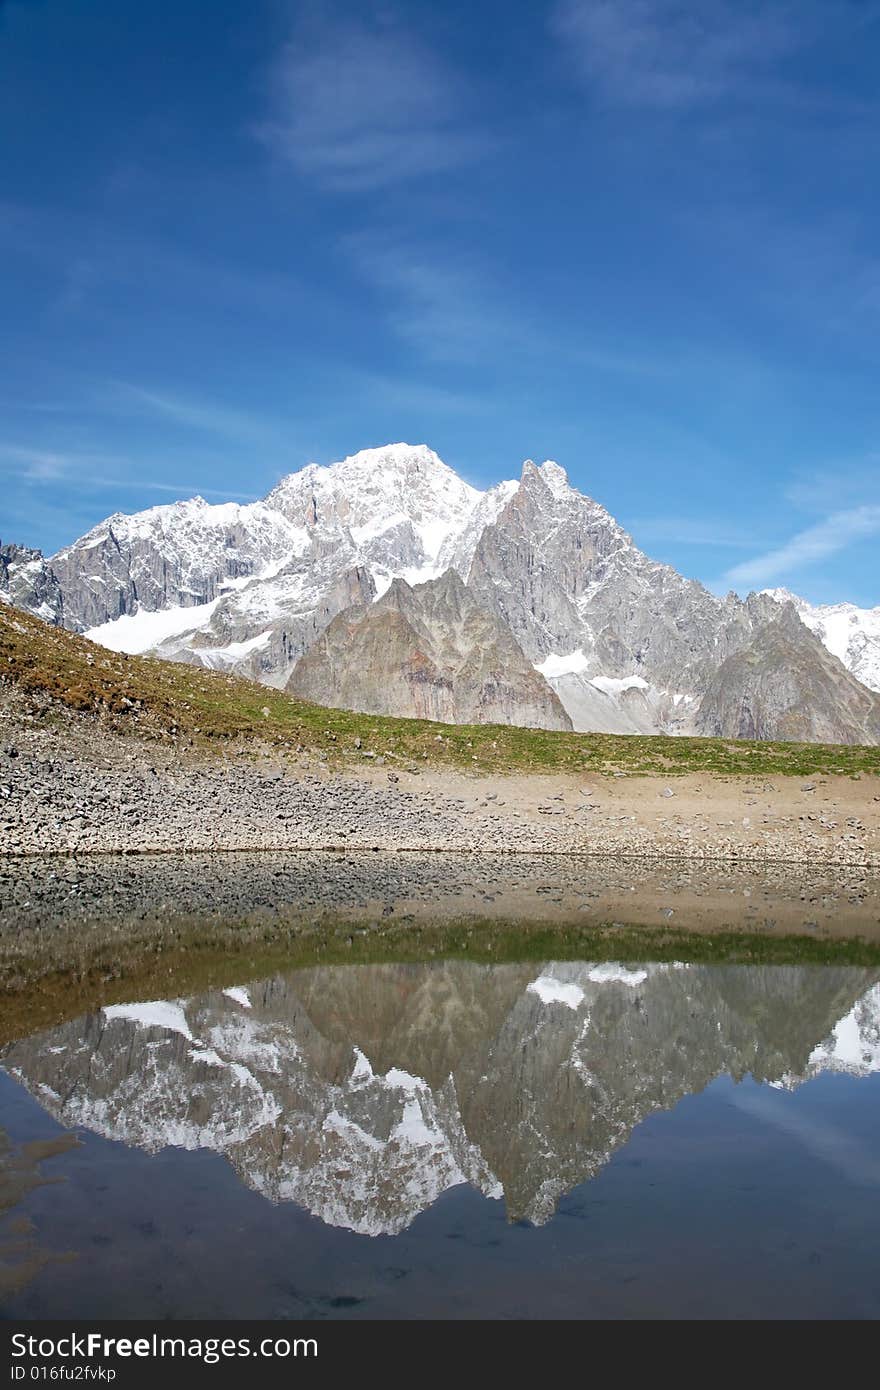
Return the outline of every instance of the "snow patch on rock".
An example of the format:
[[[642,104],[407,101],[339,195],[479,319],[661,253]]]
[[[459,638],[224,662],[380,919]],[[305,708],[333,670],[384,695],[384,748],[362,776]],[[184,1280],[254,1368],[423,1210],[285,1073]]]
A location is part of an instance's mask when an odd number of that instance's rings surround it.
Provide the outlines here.
[[[534,993],[545,1005],[556,1004],[561,1004],[573,1010],[578,1009],[585,997],[583,989],[576,984],[558,980],[551,976],[542,975],[527,986],[527,992]]]
[[[632,970],[616,962],[609,962],[594,966],[589,972],[588,977],[591,982],[601,984],[620,983],[634,989],[648,979],[648,972],[644,970]]]
[[[181,1001],[161,1001],[155,1001],[105,1006],[102,1011],[106,1020],[125,1020],[143,1028],[158,1028],[177,1033],[192,1042],[193,1036],[183,1010]]]
[[[557,654],[552,652],[547,656],[543,662],[535,664],[535,669],[541,673],[545,678],[552,679],[567,675],[580,673],[588,669],[589,661],[580,648],[566,655]],[[598,681],[594,679],[591,683],[596,685]]]
[[[90,640],[116,652],[137,655],[147,652],[169,638],[201,628],[207,624],[220,601],[219,597],[205,604],[184,607],[177,606],[151,611],[142,608],[133,614],[126,614],[87,630],[84,635]]]

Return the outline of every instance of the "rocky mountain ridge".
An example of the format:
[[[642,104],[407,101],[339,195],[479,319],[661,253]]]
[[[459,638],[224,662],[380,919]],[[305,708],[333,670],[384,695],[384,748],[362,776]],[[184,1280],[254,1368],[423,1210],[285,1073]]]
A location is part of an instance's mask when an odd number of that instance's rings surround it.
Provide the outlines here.
[[[414,715],[422,708],[472,708],[474,718],[559,728],[557,698],[575,729],[615,732],[719,733],[730,738],[752,724],[763,737],[794,737],[790,729],[825,730],[830,741],[876,743],[880,738],[880,699],[862,685],[855,668],[873,680],[869,637],[840,645],[834,624],[798,620],[788,626],[784,657],[792,668],[776,696],[758,695],[753,679],[773,679],[769,630],[791,600],[780,593],[720,597],[645,555],[601,505],[572,488],[559,464],[525,462],[520,478],[482,492],[468,485],[426,446],[394,445],[364,451],[324,468],[313,464],[283,479],[261,502],[211,505],[200,498],[110,518],[48,560],[10,557],[0,587],[11,601],[119,651],[142,652],[244,674],[274,686],[307,686],[318,703],[340,704],[342,663],[320,677],[316,645],[337,617],[379,602],[398,579],[414,594],[452,572],[465,582],[471,605],[481,609],[486,640],[502,642],[517,673],[510,691],[523,684],[523,659],[536,671],[524,699],[476,700],[462,688],[448,697],[439,666],[429,696],[424,631],[396,632],[399,660],[410,669],[422,665],[425,679],[398,689],[394,702],[380,704],[386,684],[374,642],[371,664],[347,675],[358,687],[359,708]],[[736,677],[720,691],[716,675],[722,668]],[[747,712],[758,699],[763,713],[757,721]],[[411,601],[430,608],[430,593]]]
[[[62,624],[64,616],[62,592],[58,579],[40,551],[12,543],[0,543],[0,600],[25,609],[53,624]]]
[[[557,695],[524,655],[507,626],[481,604],[455,570],[450,568],[440,578],[411,587],[402,579],[395,579],[385,594],[371,604],[352,607],[336,615],[295,667],[287,687],[289,693],[319,703],[371,713],[414,716],[449,723],[516,723],[548,729],[572,729],[572,724]]]
[[[786,603],[760,628],[751,644],[730,654],[716,670],[704,694],[698,714],[698,732],[708,735],[755,739],[777,738],[803,742],[880,743],[880,697],[852,677],[841,681],[841,662],[810,633],[811,641],[804,641],[804,626],[792,604]]]
[[[860,608],[851,603],[813,605],[784,587],[764,591],[781,604],[792,603],[802,622],[814,632],[830,652],[835,656],[868,688],[880,692],[880,606],[869,609]]]

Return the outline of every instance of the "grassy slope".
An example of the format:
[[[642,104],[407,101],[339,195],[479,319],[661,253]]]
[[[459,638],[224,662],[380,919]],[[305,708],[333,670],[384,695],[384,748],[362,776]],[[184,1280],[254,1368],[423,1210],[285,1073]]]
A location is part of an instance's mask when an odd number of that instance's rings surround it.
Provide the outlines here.
[[[406,760],[478,771],[578,771],[673,774],[697,771],[746,775],[880,774],[880,748],[621,735],[560,733],[491,725],[455,726],[324,709],[247,680],[181,664],[116,654],[0,602],[0,683],[18,687],[51,717],[51,702],[109,720],[119,729],[148,738],[180,738],[206,748],[231,741],[324,754],[332,762],[356,763],[368,750]]]

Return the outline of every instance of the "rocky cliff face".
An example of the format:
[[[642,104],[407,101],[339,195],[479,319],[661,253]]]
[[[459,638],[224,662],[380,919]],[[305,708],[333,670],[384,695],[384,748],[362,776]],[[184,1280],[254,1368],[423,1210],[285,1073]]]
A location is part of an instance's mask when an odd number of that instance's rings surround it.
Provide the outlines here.
[[[64,617],[63,596],[59,581],[40,551],[8,543],[0,544],[0,600],[32,612],[54,625],[63,625]]]
[[[744,603],[733,594],[719,600],[696,581],[684,579],[673,568],[649,560],[603,507],[571,488],[562,469],[550,462],[538,467],[528,461],[523,468],[521,483],[477,544],[468,577],[475,594],[507,622],[526,653],[537,663],[553,657],[557,669],[619,680],[636,677],[659,693],[699,693],[720,660],[747,643],[757,627],[777,610],[771,598],[754,595]]]
[[[51,567],[65,596],[65,625],[82,632],[125,615],[205,605],[255,574],[269,575],[306,546],[307,536],[266,503],[209,505],[201,497],[128,516],[116,513],[74,544],[51,557]]]
[[[285,478],[260,503],[211,506],[199,498],[107,520],[49,560],[8,558],[2,587],[12,601],[119,651],[144,652],[239,672],[281,688],[336,615],[384,596],[396,578],[413,587],[455,572],[483,611],[484,633],[504,631],[555,692],[575,728],[611,731],[687,733],[733,719],[708,694],[723,663],[747,651],[779,612],[779,594],[720,597],[644,555],[602,506],[573,489],[558,464],[525,462],[520,478],[481,492],[465,483],[427,447],[401,444],[363,451],[326,468],[311,465]],[[878,684],[873,617],[864,611],[820,614],[797,600],[804,623],[787,631],[786,654],[805,670],[816,658],[812,629],[858,678]],[[848,713],[837,722],[850,741],[875,742],[873,715],[848,686]],[[399,660],[410,639],[399,602],[392,600],[397,616],[379,610]],[[762,737],[787,737],[792,720],[774,715],[774,701],[760,696]],[[352,615],[350,641],[358,628],[365,658],[380,662],[375,627]],[[758,666],[745,660],[731,666],[747,700],[760,695],[745,688]],[[351,688],[381,684],[382,666],[376,663],[371,672],[350,673]],[[558,727],[558,708],[543,695],[538,702]],[[829,684],[817,674],[800,682],[804,692]],[[498,692],[484,707],[504,709],[510,693]],[[456,700],[436,695],[434,709],[454,707]],[[520,658],[515,657],[515,687],[523,681]],[[439,631],[430,638],[442,647],[447,638]],[[532,722],[531,705],[516,721]],[[828,722],[817,710],[816,727]]]
[[[370,570],[353,562],[351,568],[340,571],[340,552],[321,555],[311,551],[308,556],[291,562],[270,579],[254,581],[214,602],[205,625],[178,632],[156,643],[153,649],[156,656],[244,674],[269,685],[283,686],[292,668],[337,613],[354,605],[369,604],[377,594]]]
[[[350,608],[336,616],[296,666],[287,688],[290,692],[313,702],[371,713],[426,718],[451,723],[491,722],[542,728],[571,729],[571,723],[553,691],[520,650],[506,625],[480,605],[456,572],[450,569],[439,579],[411,587],[402,580],[395,580],[385,595],[371,606]]]
[[[880,743],[880,696],[860,683],[802,624],[792,604],[785,604],[773,619],[760,627],[749,645],[725,659],[711,677],[700,706],[697,729],[706,735],[754,739],[778,738],[809,742],[846,743]]]
[[[785,588],[764,591],[778,603],[792,602],[801,620],[862,684],[880,693],[880,606],[870,609],[860,608],[850,603],[845,603],[814,606]]]
[[[1,1061],[57,1120],[154,1152],[168,1145],[222,1152],[245,1184],[274,1201],[296,1201],[325,1222],[371,1235],[399,1232],[450,1187],[464,1183],[506,1203],[509,1219],[543,1223],[551,1217],[561,1195],[595,1175],[648,1115],[671,1107],[724,1073],[790,1088],[828,1068],[862,1076],[880,1068],[880,990],[875,972],[843,968],[644,965],[634,968],[607,961],[490,966],[447,961],[437,964],[314,968],[192,998],[118,1005],[8,1047]]]

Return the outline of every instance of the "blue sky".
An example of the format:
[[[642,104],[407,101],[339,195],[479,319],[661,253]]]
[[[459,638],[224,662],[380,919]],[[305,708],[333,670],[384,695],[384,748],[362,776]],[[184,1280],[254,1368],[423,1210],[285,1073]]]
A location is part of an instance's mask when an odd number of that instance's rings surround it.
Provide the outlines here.
[[[720,590],[785,584],[814,600],[880,604],[880,157],[880,6],[872,0],[482,0],[349,5],[227,0],[0,0],[0,254],[3,266],[0,347],[0,536],[54,550],[105,516],[200,492],[210,500],[263,495],[283,472],[392,440],[428,443],[477,486],[516,474],[523,457],[558,459],[575,484],[608,506],[647,551]]]

